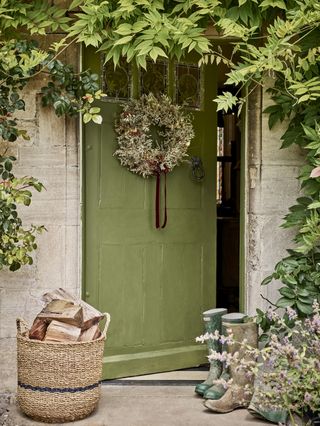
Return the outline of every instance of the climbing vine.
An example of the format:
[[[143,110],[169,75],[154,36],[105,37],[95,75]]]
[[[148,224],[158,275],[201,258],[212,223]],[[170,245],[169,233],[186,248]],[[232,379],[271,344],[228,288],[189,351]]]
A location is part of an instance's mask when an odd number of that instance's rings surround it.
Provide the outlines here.
[[[320,109],[319,105],[320,89],[320,37],[320,8],[318,2],[307,0],[295,2],[297,7],[291,9],[287,8],[267,27],[260,46],[253,39],[237,43],[235,49],[241,52],[240,63],[234,64],[228,76],[227,84],[236,85],[242,89],[246,87],[249,92],[259,85],[264,85],[267,77],[272,86],[268,89],[274,104],[265,110],[269,117],[269,126],[271,130],[277,122],[287,120],[288,126],[282,137],[282,150],[294,144],[299,145],[305,154],[305,164],[300,171],[301,194],[295,205],[290,207],[282,226],[286,228],[294,227],[297,231],[292,248],[288,249],[288,256],[280,260],[273,273],[263,281],[262,285],[268,285],[273,280],[281,280],[282,286],[279,291],[281,296],[274,307],[278,308],[293,307],[301,317],[312,314],[312,306],[314,299],[320,300],[320,167]],[[242,105],[245,100],[226,92],[217,99],[219,109],[227,109],[236,104]],[[272,316],[258,311],[258,321],[266,332],[273,323]],[[215,51],[206,60],[214,61],[221,60],[221,54]],[[233,36],[241,37],[241,30],[234,29]]]

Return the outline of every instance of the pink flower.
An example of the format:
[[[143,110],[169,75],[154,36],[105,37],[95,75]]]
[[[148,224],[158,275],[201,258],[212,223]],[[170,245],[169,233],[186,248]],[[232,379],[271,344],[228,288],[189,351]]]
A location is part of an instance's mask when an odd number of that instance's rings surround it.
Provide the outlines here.
[[[319,166],[315,168],[311,171],[310,177],[312,178],[315,178],[320,177],[320,166]]]

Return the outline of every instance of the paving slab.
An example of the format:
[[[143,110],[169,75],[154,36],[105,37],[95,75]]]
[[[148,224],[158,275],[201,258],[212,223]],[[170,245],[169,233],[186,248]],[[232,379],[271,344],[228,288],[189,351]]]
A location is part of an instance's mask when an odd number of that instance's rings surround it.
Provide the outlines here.
[[[256,426],[271,425],[252,417],[245,409],[239,409],[227,414],[215,414],[206,409],[203,405],[203,400],[195,394],[193,386],[131,386],[103,385],[101,398],[98,409],[89,417],[83,420],[66,424],[74,424],[78,426],[198,426]],[[16,405],[11,405],[7,426],[17,426],[44,425],[44,423],[35,422],[22,414]]]

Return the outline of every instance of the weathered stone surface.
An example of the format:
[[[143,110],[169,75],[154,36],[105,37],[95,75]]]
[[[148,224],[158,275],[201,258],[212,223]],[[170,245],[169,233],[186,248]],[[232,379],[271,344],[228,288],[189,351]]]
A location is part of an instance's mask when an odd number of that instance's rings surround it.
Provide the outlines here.
[[[282,124],[278,124],[271,130],[272,136],[272,140],[270,140],[270,132],[268,129],[264,128],[262,135],[262,151],[263,165],[283,165],[302,166],[305,161],[305,157],[301,148],[297,145],[293,145],[287,148],[280,149],[282,141],[281,140],[281,136],[283,135],[285,126],[286,126],[287,122],[283,122]],[[268,124],[264,122],[265,127]],[[274,142],[276,141],[277,145]]]
[[[264,308],[270,304],[260,296],[262,295],[273,302],[279,298],[278,289],[281,283],[273,283],[264,287],[260,286],[261,281],[273,271],[275,265],[286,253],[286,248],[293,246],[292,239],[294,231],[280,228],[284,215],[288,213],[288,207],[294,203],[299,194],[299,183],[297,179],[300,167],[303,163],[303,157],[299,148],[293,147],[289,149],[280,150],[280,139],[285,130],[286,122],[276,126],[271,132],[268,127],[267,116],[260,113],[271,103],[267,95],[258,90],[254,98],[250,99],[247,111],[248,128],[247,139],[247,196],[246,200],[247,222],[245,239],[246,243],[246,309],[250,314],[254,314],[257,307]]]
[[[19,120],[18,124],[19,128],[26,131],[30,140],[23,139],[21,136],[17,139],[17,143],[19,147],[27,147],[38,146],[39,144],[39,132],[38,125],[36,120]]]
[[[270,424],[251,416],[247,410],[237,410],[223,415],[213,413],[203,407],[203,400],[195,395],[193,386],[125,386],[114,386],[103,385],[101,399],[97,410],[87,418],[74,423],[78,426],[122,426],[126,423],[130,426],[207,426],[211,424],[217,426],[262,426]],[[44,424],[28,418],[26,418],[15,404],[11,404],[9,418],[11,422],[8,426],[40,426]]]
[[[288,212],[288,207],[294,203],[299,194],[299,183],[297,179],[299,172],[299,167],[289,166],[268,165],[263,165],[261,174],[255,188],[252,189],[252,198],[254,201],[250,203],[250,212],[257,214],[264,215],[277,214],[282,216]]]
[[[291,247],[295,246],[292,240],[295,234],[294,229],[285,229],[280,227],[283,222],[282,217],[274,217],[273,215],[269,215],[261,218],[261,230],[260,234],[261,242],[261,261],[260,263],[262,270],[270,269],[270,265],[274,265],[282,258],[287,255],[286,250],[290,244]]]
[[[73,226],[79,225],[77,222],[79,217],[78,213],[79,205],[79,199],[69,199],[67,204],[62,200],[47,200],[44,204],[38,197],[34,197],[32,204],[33,209],[27,210],[29,211],[24,210],[22,216],[27,224],[44,225],[47,227],[50,225],[58,225],[62,226],[66,225]],[[38,211],[37,217],[32,213]]]
[[[6,367],[1,369],[1,383],[0,392],[15,392],[16,388],[17,379],[16,364],[16,338],[0,338],[0,353],[1,365]]]
[[[66,142],[65,135],[65,125],[66,119],[63,117],[57,117],[52,108],[45,107],[41,107],[41,99],[38,95],[37,100],[39,112],[39,132],[40,146],[47,150],[53,147],[61,146],[65,146]]]
[[[77,224],[73,226],[65,226],[65,274],[64,281],[66,289],[71,291],[73,295],[74,294],[81,295],[81,273],[80,252],[79,247],[81,243],[79,233],[79,228]],[[80,221],[80,218],[77,219]]]

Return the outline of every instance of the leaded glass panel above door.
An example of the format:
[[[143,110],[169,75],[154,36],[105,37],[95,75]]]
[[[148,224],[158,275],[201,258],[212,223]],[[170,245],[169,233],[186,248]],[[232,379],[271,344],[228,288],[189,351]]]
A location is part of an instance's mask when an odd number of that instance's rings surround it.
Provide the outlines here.
[[[147,60],[147,65],[146,70],[140,69],[140,94],[147,94],[151,92],[156,96],[162,95],[167,93],[168,71],[168,63],[164,61],[158,61],[155,63]]]
[[[203,74],[201,68],[195,63],[186,63],[161,60],[155,63],[148,60],[146,70],[137,68],[133,63],[127,63],[124,57],[115,69],[112,60],[105,63],[102,62],[102,90],[106,94],[109,101],[125,101],[151,92],[156,96],[166,94],[172,97],[173,101],[178,104],[189,109],[198,110],[203,110]]]
[[[103,92],[107,95],[109,100],[124,101],[130,99],[132,90],[131,77],[131,66],[123,57],[120,61],[117,67],[115,69],[113,62],[109,61],[103,64],[102,69],[102,88]]]
[[[178,63],[175,66],[175,89],[176,94],[175,98],[177,104],[182,105],[188,108],[200,110],[202,107],[202,89],[202,75],[200,67],[196,64]]]

